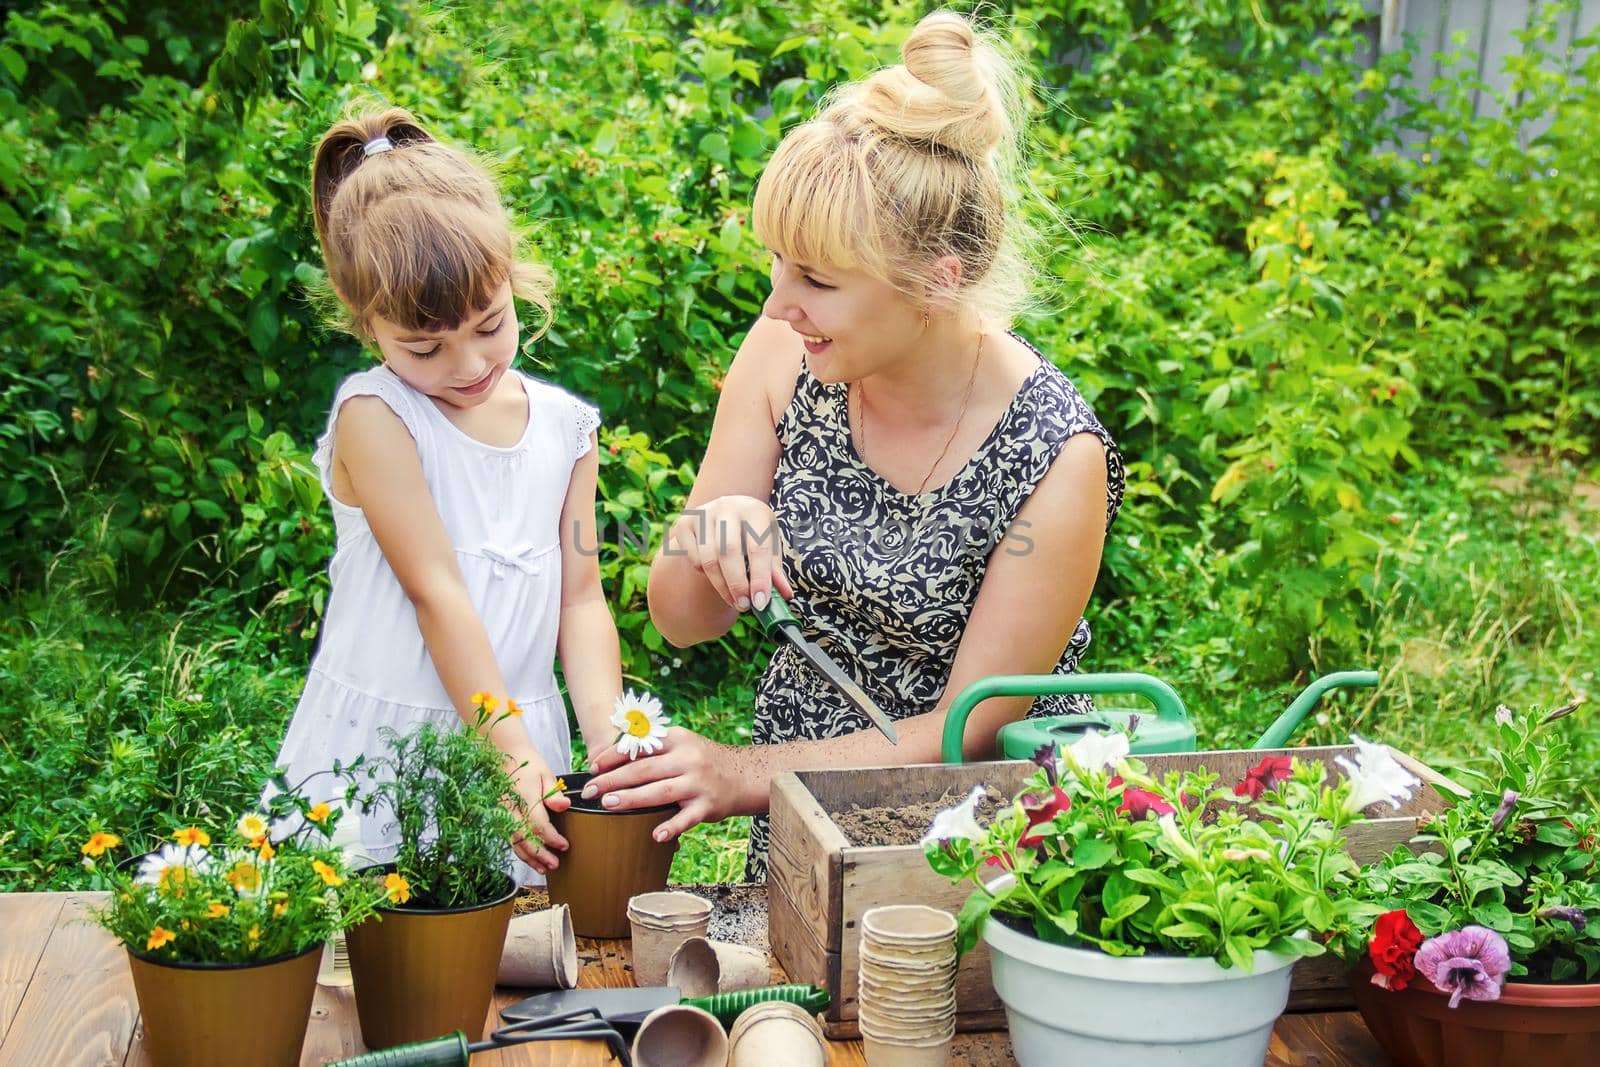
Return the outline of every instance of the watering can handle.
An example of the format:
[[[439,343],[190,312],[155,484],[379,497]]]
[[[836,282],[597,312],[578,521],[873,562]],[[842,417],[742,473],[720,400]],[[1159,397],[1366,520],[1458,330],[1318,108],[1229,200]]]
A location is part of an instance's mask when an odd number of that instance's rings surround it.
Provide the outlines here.
[[[1333,689],[1343,686],[1371,688],[1379,684],[1379,672],[1369,670],[1335,672],[1323,676],[1310,684],[1251,747],[1253,750],[1282,748],[1309,711],[1324,694]]]
[[[994,697],[1093,694],[1133,694],[1145,697],[1155,704],[1158,718],[1187,722],[1188,714],[1179,696],[1169,684],[1151,675],[1135,672],[1019,675],[998,675],[976,680],[959,694],[947,712],[943,733],[941,758],[946,765],[963,763],[962,741],[970,712],[984,700]]]

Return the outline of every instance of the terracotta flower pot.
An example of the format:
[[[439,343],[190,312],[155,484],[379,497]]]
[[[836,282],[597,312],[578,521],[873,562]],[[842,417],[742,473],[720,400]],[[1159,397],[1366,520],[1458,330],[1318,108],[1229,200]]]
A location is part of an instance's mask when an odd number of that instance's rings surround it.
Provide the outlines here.
[[[363,1041],[372,1050],[436,1037],[459,1029],[473,1041],[481,1039],[518,887],[507,876],[502,897],[475,907],[441,910],[394,907],[379,907],[377,916],[350,929],[347,934],[350,962]],[[366,876],[393,871],[393,864],[361,871]]]
[[[599,799],[581,800],[581,790],[593,775],[585,773],[564,774],[573,803],[568,811],[550,814],[553,826],[569,841],[569,850],[559,855],[561,865],[548,875],[548,891],[552,903],[563,903],[569,906],[576,935],[597,938],[624,938],[630,934],[627,904],[633,896],[664,889],[678,842],[655,842],[651,832],[677,810],[677,804],[620,812],[605,811]]]
[[[320,943],[300,953],[260,962],[235,964],[188,964],[146,958],[130,950],[127,954],[144,1027],[144,1043],[153,1067],[212,1067],[223,1062],[237,1067],[294,1067],[298,1064],[315,992],[316,977],[323,947]],[[248,1040],[241,1040],[242,1020],[248,1019]]]
[[[1573,985],[1507,982],[1498,1001],[1461,1000],[1456,1008],[1449,1008],[1449,998],[1418,974],[1404,991],[1385,990],[1371,984],[1372,967],[1365,963],[1352,972],[1350,981],[1359,1009],[1370,1031],[1397,1067],[1593,1067],[1600,1062],[1600,984]]]

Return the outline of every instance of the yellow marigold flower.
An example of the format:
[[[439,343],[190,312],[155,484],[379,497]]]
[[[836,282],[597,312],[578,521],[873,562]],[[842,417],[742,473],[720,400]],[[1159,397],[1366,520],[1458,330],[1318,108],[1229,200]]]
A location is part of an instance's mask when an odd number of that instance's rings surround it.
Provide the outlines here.
[[[121,838],[114,834],[103,832],[96,832],[82,845],[80,850],[82,854],[95,857],[103,855],[106,850],[117,847],[121,842]]]
[[[492,712],[498,707],[499,701],[492,695],[486,692],[476,692],[470,698],[471,702],[487,711]]]
[[[410,900],[411,888],[409,882],[402,876],[397,873],[391,873],[386,876],[384,884],[388,899],[393,903],[403,904]]]
[[[253,925],[247,933],[247,938],[252,945],[259,941],[261,935],[259,925]]]
[[[243,893],[253,893],[259,890],[261,879],[260,869],[252,862],[246,860],[236,863],[225,875],[225,880],[237,891]]]
[[[146,945],[147,951],[156,951],[177,938],[175,933],[157,925],[150,932]]]
[[[239,819],[236,825],[236,832],[242,837],[254,844],[267,833],[267,824],[261,816],[256,814],[246,814]]]
[[[213,901],[209,904],[208,911],[209,918],[220,918],[229,914],[230,908],[222,903]]]
[[[190,846],[197,845],[203,847],[209,846],[211,842],[209,834],[205,831],[196,827],[188,827],[175,832],[172,836],[177,843],[182,846]]]
[[[320,824],[327,820],[331,813],[331,806],[324,801],[312,807],[306,814],[306,818],[312,822]]]
[[[288,908],[288,901],[280,901],[274,905],[273,912],[273,918],[280,918]]]
[[[273,860],[276,851],[268,840],[263,839],[259,847],[259,857],[262,862]]]
[[[523,710],[518,706],[514,700],[507,698],[507,709],[505,713],[507,717],[519,717],[523,714]]]
[[[313,869],[322,879],[326,885],[336,887],[342,884],[344,880],[332,866],[320,860],[313,860]]]

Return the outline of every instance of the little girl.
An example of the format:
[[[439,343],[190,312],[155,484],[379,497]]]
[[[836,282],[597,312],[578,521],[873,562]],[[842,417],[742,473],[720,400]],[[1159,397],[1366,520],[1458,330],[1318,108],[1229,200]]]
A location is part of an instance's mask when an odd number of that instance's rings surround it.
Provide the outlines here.
[[[571,757],[567,716],[552,668],[559,653],[579,727],[592,752],[609,745],[607,718],[620,690],[619,640],[601,588],[597,556],[578,547],[596,544],[597,411],[565,392],[511,368],[519,347],[515,295],[550,315],[550,275],[518,257],[518,237],[489,178],[464,154],[433,139],[402,109],[389,109],[337,123],[320,140],[313,169],[314,218],[342,328],[375,347],[383,363],[342,381],[314,458],[335,518],[338,544],[330,566],[332,593],[308,680],[277,759],[292,784],[316,774],[306,788],[312,802],[342,795],[342,782],[320,771],[383,751],[382,728],[404,733],[422,722],[474,722],[477,694],[515,702],[523,714],[501,719],[490,734],[516,772],[543,846],[517,839],[517,881],[531,883],[559,863],[551,849],[565,849],[540,802]],[[360,849],[379,863],[392,858],[399,838],[382,814],[361,820]],[[556,811],[568,802],[559,795],[546,802]]]

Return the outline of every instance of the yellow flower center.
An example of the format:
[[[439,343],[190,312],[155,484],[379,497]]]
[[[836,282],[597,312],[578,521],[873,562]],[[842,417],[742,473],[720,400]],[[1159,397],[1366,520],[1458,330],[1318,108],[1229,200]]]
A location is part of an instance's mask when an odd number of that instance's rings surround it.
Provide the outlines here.
[[[626,713],[627,733],[633,737],[642,738],[648,737],[651,732],[651,723],[647,714],[638,709],[631,709]]]

